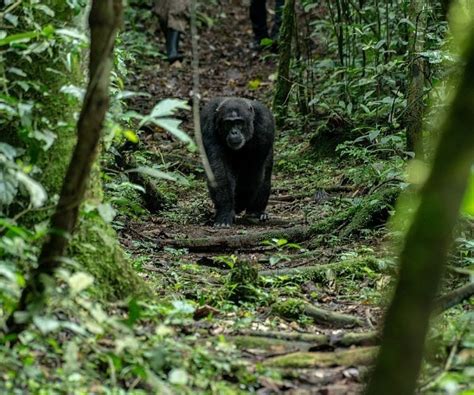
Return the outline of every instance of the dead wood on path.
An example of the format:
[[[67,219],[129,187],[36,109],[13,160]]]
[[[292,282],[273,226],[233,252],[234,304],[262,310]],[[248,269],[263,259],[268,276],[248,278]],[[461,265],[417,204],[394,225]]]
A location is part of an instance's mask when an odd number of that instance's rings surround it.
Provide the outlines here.
[[[229,230],[222,230],[223,236],[215,236],[198,238],[180,239],[172,239],[158,240],[159,247],[187,248],[191,252],[201,252],[224,251],[239,249],[247,249],[259,247],[263,241],[278,238],[284,238],[293,242],[298,242],[306,240],[310,236],[309,227],[305,226],[295,226],[290,228],[285,228],[266,230],[254,231],[239,235],[228,235]]]

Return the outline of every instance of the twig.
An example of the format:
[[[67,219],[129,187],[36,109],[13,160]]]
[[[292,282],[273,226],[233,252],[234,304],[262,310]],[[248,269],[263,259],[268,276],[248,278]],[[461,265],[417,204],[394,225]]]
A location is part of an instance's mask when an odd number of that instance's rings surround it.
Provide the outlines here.
[[[199,149],[202,162],[206,175],[211,186],[215,186],[216,184],[215,178],[212,170],[203,144],[200,121],[199,108],[199,65],[198,48],[196,19],[196,0],[191,0],[191,29],[192,55],[193,88],[193,118],[195,138]]]

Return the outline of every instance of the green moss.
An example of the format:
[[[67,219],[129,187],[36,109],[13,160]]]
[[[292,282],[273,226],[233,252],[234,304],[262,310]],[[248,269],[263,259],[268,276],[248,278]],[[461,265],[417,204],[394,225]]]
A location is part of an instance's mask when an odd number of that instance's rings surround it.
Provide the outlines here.
[[[276,314],[282,317],[289,319],[299,319],[304,312],[304,307],[301,300],[291,298],[286,300],[274,303],[272,309]]]
[[[122,299],[131,296],[144,296],[151,295],[151,291],[145,283],[136,273],[124,255],[124,253],[117,241],[117,236],[114,230],[99,217],[94,217],[82,221],[76,234],[75,235],[71,244],[70,251],[75,260],[79,262],[83,268],[95,278],[95,282],[94,291],[98,298],[111,300],[116,299]]]
[[[400,189],[395,187],[383,189],[367,196],[356,208],[352,219],[348,226],[341,232],[341,236],[344,237],[354,234],[360,233],[361,230],[369,228],[372,229],[377,226],[385,223],[389,216],[390,209],[391,211],[400,193]]]

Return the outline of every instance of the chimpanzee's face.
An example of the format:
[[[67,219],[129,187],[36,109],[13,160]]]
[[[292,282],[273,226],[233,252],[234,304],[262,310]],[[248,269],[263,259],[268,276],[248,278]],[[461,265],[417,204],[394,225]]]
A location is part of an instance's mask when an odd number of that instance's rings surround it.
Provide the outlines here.
[[[242,148],[253,136],[253,128],[254,112],[250,102],[236,101],[230,99],[223,102],[216,111],[217,112],[218,132],[229,148],[236,151]]]

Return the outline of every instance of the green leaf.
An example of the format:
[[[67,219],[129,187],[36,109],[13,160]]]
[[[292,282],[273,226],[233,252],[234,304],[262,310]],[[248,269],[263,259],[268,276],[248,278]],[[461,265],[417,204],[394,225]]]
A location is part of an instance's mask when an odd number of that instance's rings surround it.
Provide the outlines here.
[[[74,29],[66,28],[63,28],[55,30],[55,33],[60,36],[76,39],[82,42],[87,42],[87,36],[83,33],[78,30]]]
[[[128,318],[124,321],[127,326],[132,327],[139,319],[141,317],[142,309],[139,304],[138,304],[136,299],[132,298],[128,304],[128,310],[129,310],[128,314]]]
[[[7,159],[8,160],[12,161],[17,156],[17,152],[15,148],[10,145],[9,144],[0,142],[0,153],[4,155]]]
[[[50,317],[46,317],[34,316],[33,318],[33,322],[37,327],[43,334],[48,334],[48,333],[56,330],[61,326],[59,321],[57,319]]]
[[[116,212],[114,208],[108,203],[101,203],[97,208],[97,210],[102,219],[107,223],[111,223],[115,217],[116,216]]]
[[[127,173],[136,172],[148,175],[149,176],[156,178],[166,179],[172,181],[177,181],[177,177],[165,172],[149,167],[142,166],[134,169],[127,170]]]
[[[135,132],[131,130],[124,130],[123,133],[124,137],[129,141],[136,144],[137,143],[139,142],[139,138]]]
[[[74,274],[68,279],[68,283],[70,288],[71,293],[74,295],[79,293],[86,289],[93,284],[94,280],[94,278],[90,275],[86,273],[82,272],[78,272]]]
[[[152,121],[153,123],[169,132],[177,138],[185,143],[194,146],[193,140],[183,131],[179,127],[182,121],[178,120],[169,118],[160,118]]]
[[[260,86],[262,82],[260,79],[253,79],[255,80],[250,80],[248,83],[248,88],[251,90],[257,90]]]
[[[190,108],[186,101],[178,99],[164,99],[157,104],[152,110],[150,114],[151,117],[167,117],[173,115],[179,109],[190,110]]]
[[[28,190],[30,197],[30,201],[31,205],[35,208],[41,207],[47,199],[47,195],[45,190],[41,184],[34,180],[23,172],[18,171],[16,174],[18,181]]]
[[[6,206],[10,205],[13,201],[17,193],[18,187],[18,179],[13,175],[9,169],[0,168],[0,205],[4,205]]]
[[[188,382],[188,376],[187,372],[183,369],[179,368],[174,368],[176,369],[173,369],[169,372],[168,379],[171,384],[178,385],[186,385]]]
[[[0,46],[8,45],[9,44],[23,42],[27,42],[34,38],[38,37],[39,35],[36,31],[32,31],[30,32],[26,32],[10,35],[0,40]]]
[[[36,140],[44,142],[44,144],[42,147],[43,151],[47,151],[52,145],[56,139],[57,138],[56,134],[52,132],[47,130],[41,131],[35,130],[32,135]]]
[[[42,11],[42,12],[51,17],[53,17],[55,16],[55,12],[52,9],[45,5],[39,4],[40,5],[35,5],[35,9]]]

